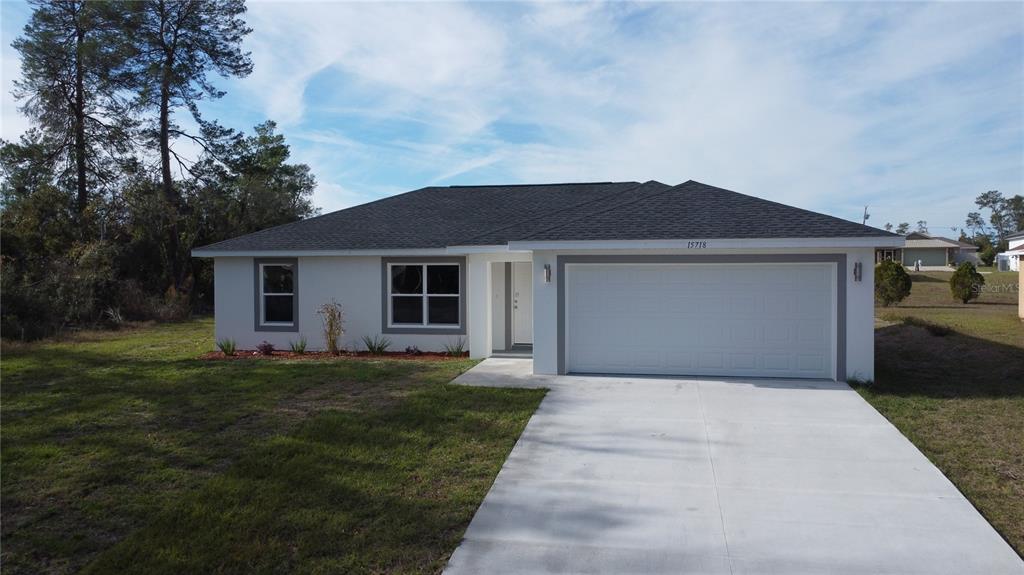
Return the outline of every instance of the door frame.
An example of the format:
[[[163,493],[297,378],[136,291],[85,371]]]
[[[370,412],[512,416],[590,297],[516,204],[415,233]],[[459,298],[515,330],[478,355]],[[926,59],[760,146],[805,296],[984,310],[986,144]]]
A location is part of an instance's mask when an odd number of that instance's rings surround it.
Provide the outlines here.
[[[835,263],[835,276],[833,299],[835,306],[834,324],[836,331],[834,342],[834,357],[835,381],[846,382],[846,333],[847,299],[846,295],[847,257],[846,253],[826,254],[797,254],[693,255],[556,255],[557,291],[556,316],[557,320],[557,373],[564,376],[567,372],[566,367],[567,330],[566,265],[593,264],[732,264],[757,263]]]

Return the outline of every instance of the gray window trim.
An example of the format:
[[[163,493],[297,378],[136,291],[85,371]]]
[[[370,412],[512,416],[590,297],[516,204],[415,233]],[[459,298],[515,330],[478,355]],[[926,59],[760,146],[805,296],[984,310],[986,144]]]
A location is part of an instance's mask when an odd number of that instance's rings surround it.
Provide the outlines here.
[[[254,270],[254,332],[299,332],[299,273],[298,258],[253,258]],[[260,274],[261,265],[293,265],[293,321],[291,325],[265,325],[261,324],[262,310],[262,301],[261,292],[262,278]]]
[[[465,257],[457,256],[440,256],[436,257],[381,257],[381,334],[429,334],[466,335],[467,283],[468,272]],[[426,326],[421,327],[409,326],[394,327],[389,325],[389,285],[388,266],[396,264],[428,265],[433,264],[458,264],[460,269],[459,286],[459,325],[450,327]]]
[[[562,255],[556,257],[557,281],[557,374],[566,375],[566,346],[565,303],[566,299],[565,265],[570,264],[614,264],[705,263],[710,264],[733,263],[836,263],[836,358],[835,373],[836,381],[846,381],[846,323],[847,311],[846,292],[847,258],[846,254],[751,254],[747,255],[631,255]]]

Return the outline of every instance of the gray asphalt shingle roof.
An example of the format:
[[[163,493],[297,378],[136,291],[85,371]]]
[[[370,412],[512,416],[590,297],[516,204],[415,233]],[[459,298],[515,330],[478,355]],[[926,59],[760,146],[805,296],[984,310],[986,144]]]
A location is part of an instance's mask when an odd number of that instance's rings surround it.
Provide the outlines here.
[[[428,187],[286,225],[279,226],[205,246],[196,251],[279,251],[443,248],[460,245],[502,245],[514,240],[626,240],[635,239],[864,237],[896,235],[845,220],[690,181],[673,187],[656,181],[533,185]]]

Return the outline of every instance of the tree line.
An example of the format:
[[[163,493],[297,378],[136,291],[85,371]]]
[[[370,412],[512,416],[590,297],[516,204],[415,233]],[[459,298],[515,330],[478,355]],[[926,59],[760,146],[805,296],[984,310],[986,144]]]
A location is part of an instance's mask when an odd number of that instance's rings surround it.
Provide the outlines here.
[[[1006,198],[1000,191],[992,190],[981,194],[974,200],[978,210],[967,213],[964,227],[955,227],[950,230],[957,235],[959,241],[973,244],[979,247],[978,257],[986,265],[991,265],[997,253],[1008,249],[1007,236],[1024,229],[1024,196],[1019,194]],[[903,236],[911,233],[911,225],[906,222],[895,225],[886,222],[884,229]],[[913,231],[929,234],[927,221],[921,220],[916,223]],[[984,215],[987,210],[988,214],[987,222]]]
[[[317,183],[308,166],[290,162],[290,148],[272,120],[259,124],[247,135],[201,115],[200,103],[224,96],[213,79],[246,77],[254,67],[249,53],[243,51],[243,40],[251,31],[244,21],[245,0],[89,0],[31,0],[33,12],[20,37],[12,43],[22,59],[14,94],[32,127],[16,142],[0,140],[0,331],[4,337],[35,338],[72,326],[136,319],[180,317],[212,304],[212,264],[189,257],[191,248],[316,214],[310,197]],[[179,120],[187,116],[197,128],[188,131]]]

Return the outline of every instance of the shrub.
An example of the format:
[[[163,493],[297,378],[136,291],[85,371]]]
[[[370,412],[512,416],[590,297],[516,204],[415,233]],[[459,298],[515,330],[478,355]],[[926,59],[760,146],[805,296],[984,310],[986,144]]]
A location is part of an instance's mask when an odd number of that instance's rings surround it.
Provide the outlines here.
[[[409,355],[418,356],[422,354],[421,350],[416,346],[409,346],[405,348],[405,353]]]
[[[119,307],[110,306],[104,311],[103,315],[111,326],[116,329],[117,328],[124,324],[125,320]]]
[[[887,307],[903,300],[911,293],[912,281],[909,275],[901,264],[891,260],[886,260],[875,266],[875,295],[876,301]]]
[[[952,296],[966,305],[972,299],[978,298],[985,281],[984,277],[977,271],[972,263],[963,261],[950,278],[950,285]]]
[[[464,355],[466,342],[464,338],[460,337],[453,340],[450,340],[445,343],[445,353],[450,356],[460,356]]]
[[[344,313],[340,305],[332,299],[331,303],[326,303],[320,306],[318,313],[321,317],[323,328],[326,349],[332,354],[338,355],[339,351],[339,343],[344,333],[343,325],[344,321]]]
[[[301,355],[305,353],[307,345],[307,341],[305,336],[300,336],[299,340],[289,342],[290,350],[294,353]]]
[[[267,341],[262,341],[257,347],[257,349],[261,355],[265,355],[267,356],[272,355],[275,349],[273,344]]]
[[[984,247],[978,252],[978,256],[981,263],[986,266],[992,266],[997,254],[995,247],[990,244]]]
[[[380,355],[385,353],[392,343],[390,339],[384,336],[363,336],[361,339],[368,352],[374,355]]]
[[[236,352],[236,343],[233,339],[229,339],[225,339],[219,340],[215,343],[220,350],[225,356],[234,356]]]

